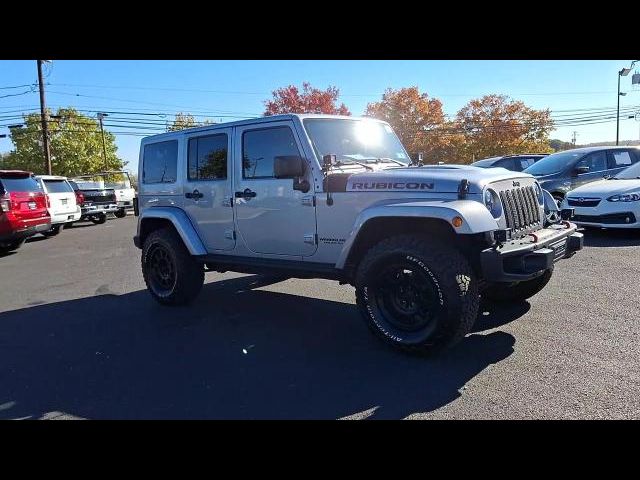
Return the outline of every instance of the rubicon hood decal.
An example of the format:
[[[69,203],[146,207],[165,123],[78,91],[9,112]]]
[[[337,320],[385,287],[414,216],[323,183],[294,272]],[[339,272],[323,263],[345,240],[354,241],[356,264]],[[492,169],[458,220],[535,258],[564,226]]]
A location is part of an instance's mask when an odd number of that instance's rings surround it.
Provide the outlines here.
[[[477,167],[452,165],[448,167],[389,168],[372,172],[360,172],[349,175],[345,187],[346,192],[385,191],[451,193],[457,193],[460,181],[466,179],[469,184],[469,193],[481,193],[484,186],[491,182],[506,180],[512,180],[514,184],[527,181],[534,178],[529,175],[510,171],[501,168],[483,169]]]

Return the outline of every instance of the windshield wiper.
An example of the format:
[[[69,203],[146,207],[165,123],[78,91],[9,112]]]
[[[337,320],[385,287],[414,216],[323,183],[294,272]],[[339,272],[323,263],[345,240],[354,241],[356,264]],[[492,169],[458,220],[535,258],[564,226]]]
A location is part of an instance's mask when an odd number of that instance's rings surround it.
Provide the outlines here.
[[[361,166],[369,170],[373,171],[374,169],[370,166],[365,163],[362,163],[348,158],[348,162],[344,162],[341,160],[337,160],[335,164],[337,166],[347,165],[352,164],[356,164]]]
[[[383,158],[378,158],[376,159],[376,163],[379,163],[392,162],[404,167],[408,166],[407,165],[401,162],[391,158],[387,157],[381,157]]]

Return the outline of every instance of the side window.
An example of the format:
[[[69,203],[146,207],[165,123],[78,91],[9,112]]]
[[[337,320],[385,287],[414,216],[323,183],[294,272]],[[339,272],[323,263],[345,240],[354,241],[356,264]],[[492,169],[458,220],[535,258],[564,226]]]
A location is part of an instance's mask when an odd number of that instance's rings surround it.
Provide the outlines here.
[[[603,171],[607,169],[607,160],[606,151],[598,151],[590,154],[581,160],[576,164],[576,168],[579,167],[585,166],[589,167],[589,172],[594,172]]]
[[[629,151],[623,151],[617,150],[610,152],[610,168],[622,168],[630,165],[634,162]]]
[[[147,184],[160,183],[172,183],[176,181],[177,177],[177,164],[178,144],[177,140],[149,144],[144,147],[143,162],[143,183]]]
[[[227,151],[228,139],[227,134],[217,134],[215,135],[193,138],[189,139],[188,150],[188,180],[215,180],[227,178]]]
[[[514,166],[513,159],[504,159],[499,161],[493,166],[497,167],[501,167],[509,170],[513,170]]]
[[[299,156],[300,154],[292,132],[289,127],[276,127],[245,131],[243,134],[242,145],[242,156],[243,178],[247,179],[270,178],[274,178],[274,158],[278,156]]]
[[[517,160],[519,168],[520,166],[519,170],[522,171],[535,163],[535,159],[530,157],[528,158],[527,157],[518,159]]]

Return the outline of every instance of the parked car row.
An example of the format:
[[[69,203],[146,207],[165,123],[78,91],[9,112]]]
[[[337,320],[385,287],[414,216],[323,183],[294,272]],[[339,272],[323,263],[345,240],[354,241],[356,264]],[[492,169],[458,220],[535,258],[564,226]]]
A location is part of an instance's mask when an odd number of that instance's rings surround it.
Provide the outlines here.
[[[43,175],[35,176],[31,172],[15,170],[0,170],[0,255],[17,249],[30,237],[39,233],[47,237],[58,235],[65,226],[69,226],[78,221],[89,220],[96,224],[106,223],[107,213],[112,213],[117,217],[125,217],[127,209],[133,208],[134,193],[127,172],[112,172],[69,179],[63,176]],[[112,186],[108,182],[114,178],[119,178],[118,183]],[[117,191],[113,186],[120,187]]]
[[[537,179],[541,186],[551,194],[561,208],[573,208],[575,212],[574,220],[576,224],[585,227],[608,228],[640,228],[640,149],[636,147],[626,147],[600,146],[573,149],[552,154],[535,156],[527,154],[488,158],[478,161],[472,165],[486,168],[501,167],[531,174]],[[528,167],[520,169],[527,162],[531,162]]]

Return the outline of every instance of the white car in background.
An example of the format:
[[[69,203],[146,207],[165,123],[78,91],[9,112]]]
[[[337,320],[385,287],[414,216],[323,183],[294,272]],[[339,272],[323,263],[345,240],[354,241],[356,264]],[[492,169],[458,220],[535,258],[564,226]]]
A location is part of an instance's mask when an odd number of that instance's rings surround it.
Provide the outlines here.
[[[69,183],[67,177],[59,176],[40,175],[35,177],[43,190],[47,197],[47,207],[51,220],[51,229],[42,233],[46,236],[53,236],[58,234],[63,228],[65,224],[69,224],[79,220],[81,216],[81,207],[77,204],[75,192],[73,188]]]
[[[587,184],[570,191],[562,203],[562,208],[575,208],[575,214],[572,221],[581,226],[587,227],[612,228],[640,228],[640,162],[628,167],[617,175]]]
[[[98,185],[99,188],[114,189],[115,192],[118,209],[114,214],[117,218],[122,218],[126,216],[126,211],[133,209],[134,200],[136,193],[131,184],[129,174],[125,171],[111,171],[107,172],[103,172],[87,175],[77,176],[77,180],[83,182],[92,182]]]

